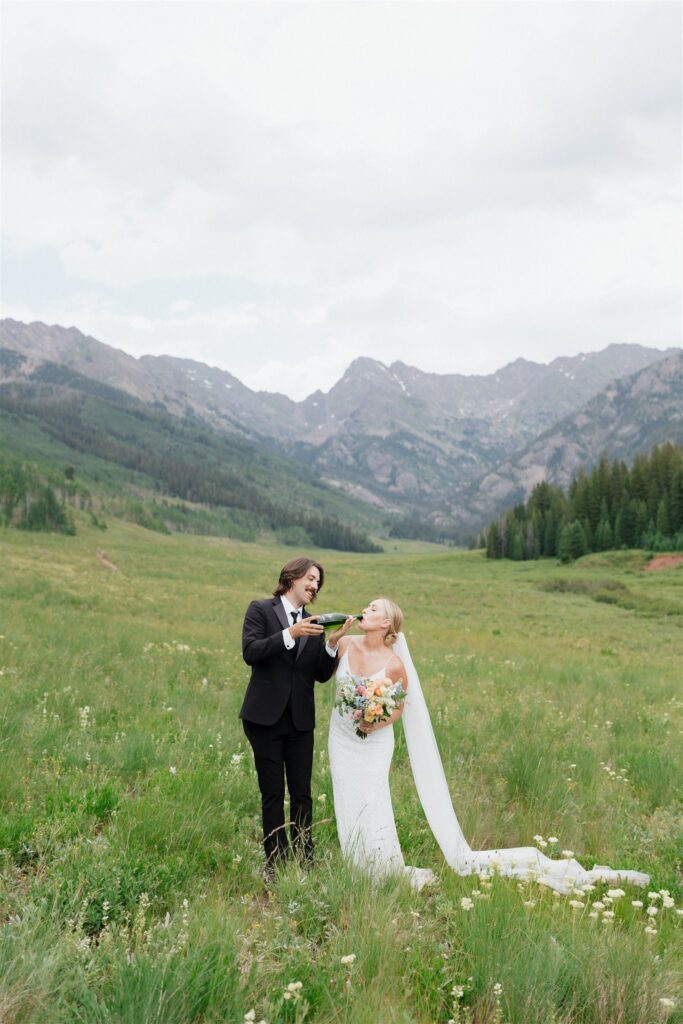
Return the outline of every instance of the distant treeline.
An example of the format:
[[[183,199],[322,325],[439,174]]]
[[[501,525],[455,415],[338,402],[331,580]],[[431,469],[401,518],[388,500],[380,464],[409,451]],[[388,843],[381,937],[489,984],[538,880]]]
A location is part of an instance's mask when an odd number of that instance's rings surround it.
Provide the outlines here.
[[[611,461],[604,454],[595,468],[588,474],[581,468],[572,479],[567,494],[560,488],[543,481],[535,486],[527,502],[518,504],[493,521],[480,539],[488,557],[520,560],[544,557],[558,557],[563,561],[570,561],[590,552],[627,548],[641,548],[654,551],[683,550],[683,447],[671,444],[654,447],[650,455],[638,455],[630,468],[622,461]]]
[[[375,552],[383,550],[360,531],[343,523],[335,516],[307,507],[297,500],[298,480],[289,478],[248,442],[220,437],[191,416],[182,419],[152,408],[121,392],[47,364],[35,376],[35,383],[22,388],[10,386],[0,389],[0,407],[15,416],[32,419],[53,439],[81,453],[94,456],[148,477],[159,492],[198,505],[249,512],[257,531],[293,531],[313,545],[346,551]],[[161,513],[156,508],[146,525],[163,529]],[[72,390],[67,386],[75,381],[81,390]]]
[[[37,466],[10,458],[0,453],[0,522],[6,526],[13,526],[20,529],[75,534],[73,519],[67,506],[85,507],[90,501],[90,493],[75,482],[72,467],[68,467],[62,472],[48,471]]]

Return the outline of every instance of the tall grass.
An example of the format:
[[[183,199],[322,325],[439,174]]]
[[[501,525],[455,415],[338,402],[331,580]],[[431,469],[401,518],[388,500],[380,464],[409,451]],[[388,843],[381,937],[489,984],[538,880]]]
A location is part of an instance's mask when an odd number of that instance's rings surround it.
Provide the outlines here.
[[[0,1022],[98,1022],[240,1022],[252,1008],[257,1021],[445,1023],[449,1020],[527,1024],[638,1024],[681,1019],[682,699],[681,686],[683,573],[647,574],[621,553],[565,568],[545,563],[499,563],[471,554],[400,543],[380,557],[318,553],[329,575],[318,608],[355,610],[379,592],[389,592],[405,609],[409,642],[424,685],[457,812],[473,847],[529,845],[535,835],[559,839],[545,850],[572,849],[584,864],[607,863],[650,871],[652,898],[636,889],[605,900],[606,886],[570,901],[533,885],[459,878],[445,867],[417,801],[402,733],[398,727],[391,789],[406,862],[435,869],[439,884],[416,895],[401,878],[375,882],[345,866],[338,852],[325,739],[333,686],[319,687],[314,791],[318,863],[308,875],[288,866],[268,894],[261,881],[259,796],[251,755],[236,717],[248,676],[239,648],[242,615],[250,598],[267,594],[290,550],[205,538],[160,536],[112,521],[105,540],[112,571],[95,556],[103,535],[85,524],[70,538],[0,532]],[[630,600],[612,605],[594,598],[627,591]]]

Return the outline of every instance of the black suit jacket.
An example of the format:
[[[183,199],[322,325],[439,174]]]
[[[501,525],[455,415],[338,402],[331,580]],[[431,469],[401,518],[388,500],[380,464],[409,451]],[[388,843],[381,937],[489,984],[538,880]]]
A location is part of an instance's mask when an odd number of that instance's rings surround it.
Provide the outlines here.
[[[277,598],[253,601],[249,606],[245,615],[242,639],[243,658],[251,668],[251,676],[239,717],[253,723],[266,726],[273,725],[280,719],[291,697],[291,712],[294,725],[299,730],[312,730],[315,726],[314,683],[329,680],[335,668],[336,660],[326,653],[324,635],[299,638],[296,653],[285,648],[282,632],[289,624],[281,599]],[[310,617],[304,609],[303,618]]]

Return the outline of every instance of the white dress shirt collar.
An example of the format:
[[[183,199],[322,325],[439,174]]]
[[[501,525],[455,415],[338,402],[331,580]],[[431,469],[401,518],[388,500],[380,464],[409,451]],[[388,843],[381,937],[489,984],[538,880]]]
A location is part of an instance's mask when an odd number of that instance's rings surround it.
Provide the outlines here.
[[[292,614],[294,612],[303,612],[303,606],[298,607],[300,608],[295,608],[289,600],[283,595],[281,595],[281,601],[285,611],[288,617],[288,621],[291,622]]]

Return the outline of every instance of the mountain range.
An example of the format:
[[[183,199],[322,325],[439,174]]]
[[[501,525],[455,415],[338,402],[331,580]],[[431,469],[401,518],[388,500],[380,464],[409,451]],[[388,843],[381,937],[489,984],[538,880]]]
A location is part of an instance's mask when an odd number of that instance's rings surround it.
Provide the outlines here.
[[[683,351],[614,344],[601,351],[556,359],[546,365],[519,358],[491,375],[431,374],[397,361],[389,366],[367,357],[354,360],[340,380],[326,393],[316,391],[298,403],[283,395],[252,391],[229,372],[189,359],[161,356],[133,357],[68,327],[0,320],[0,386],[21,386],[36,381],[47,363],[122,391],[171,417],[196,418],[219,434],[248,442],[336,489],[393,518],[400,517],[415,528],[461,539],[481,526],[508,503],[522,499],[541,476],[564,485],[579,465],[591,466],[602,452],[627,460],[662,440],[683,442]]]

